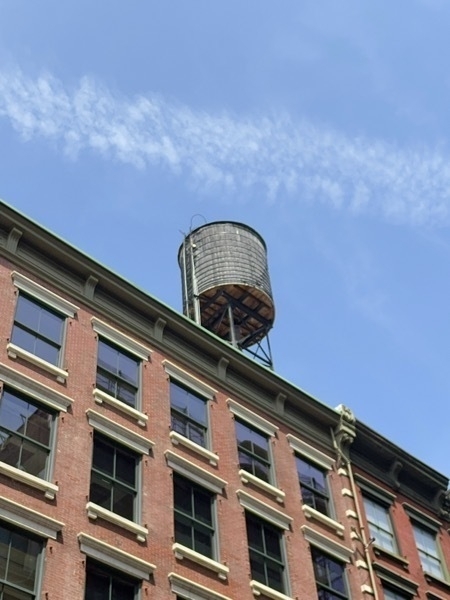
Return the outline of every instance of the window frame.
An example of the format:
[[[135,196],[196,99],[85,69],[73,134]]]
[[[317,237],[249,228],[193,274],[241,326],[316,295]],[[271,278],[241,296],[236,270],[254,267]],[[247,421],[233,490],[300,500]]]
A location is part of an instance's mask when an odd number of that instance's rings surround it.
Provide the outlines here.
[[[173,501],[174,523],[174,539],[176,543],[189,549],[196,553],[204,556],[210,560],[217,560],[218,553],[217,532],[217,522],[216,495],[211,491],[179,473],[175,472],[173,475],[173,484],[174,494]],[[198,519],[196,514],[188,514],[176,505],[175,494],[175,487],[177,482],[189,488],[191,499],[194,497],[195,491],[208,497],[210,502],[209,507],[209,512],[210,524],[207,524]],[[185,526],[188,520],[191,534],[191,544],[183,544],[177,537],[176,528],[177,530],[177,514],[179,521],[183,519]],[[195,532],[208,533],[211,552],[210,555],[200,552],[195,546]],[[192,499],[192,507],[195,503]]]
[[[14,523],[9,523],[5,521],[0,521],[0,528],[7,530],[11,534],[17,534],[39,545],[40,547],[36,557],[34,583],[33,590],[27,590],[24,588],[11,583],[6,579],[7,578],[0,580],[0,585],[2,585],[13,590],[29,595],[30,599],[37,600],[40,596],[44,565],[45,541],[40,537],[32,532],[26,531]],[[10,538],[8,548],[8,555],[11,550],[11,536]]]
[[[233,415],[236,440],[236,447],[238,455],[239,474],[241,481],[245,484],[249,484],[276,498],[276,502],[283,503],[285,499],[285,492],[277,487],[274,457],[272,443],[277,434],[279,428],[268,420],[233,400],[230,397],[227,401],[228,408]],[[251,471],[241,468],[239,457],[239,445],[237,440],[236,423],[237,421],[267,439],[267,448],[269,467],[269,481],[255,475]]]
[[[87,585],[88,571],[92,572],[96,572],[102,575],[109,577],[110,583],[113,578],[120,581],[121,580],[125,583],[133,585],[134,589],[130,600],[137,600],[140,596],[140,583],[138,579],[134,577],[131,577],[122,571],[103,564],[89,557],[86,559],[85,574],[84,597],[86,600]],[[111,600],[111,593],[109,593],[110,599]]]
[[[287,558],[285,545],[284,528],[278,526],[271,520],[265,519],[263,515],[258,514],[254,511],[248,510],[244,511],[247,538],[248,554],[250,566],[251,580],[250,584],[254,593],[258,592],[273,598],[286,597],[290,594]],[[263,538],[267,538],[264,534],[267,531],[277,535],[279,547],[279,558],[271,557],[269,551],[263,552],[256,548],[252,547],[250,542],[248,524],[251,521],[261,527],[263,531]],[[269,566],[275,562],[281,571],[280,585],[281,589],[277,589],[271,586],[267,573]],[[252,569],[252,554],[262,558],[265,574],[264,581],[255,578],[255,574]]]
[[[448,583],[448,573],[444,555],[441,548],[438,537],[438,532],[435,528],[413,518],[411,520],[416,548],[422,569],[425,575],[426,576]],[[419,545],[419,540],[416,534],[417,530],[432,537],[435,554],[431,554],[421,549]],[[439,563],[440,575],[426,569],[423,558],[424,554],[429,561],[431,558],[433,563]]]
[[[219,579],[226,580],[229,572],[229,568],[220,562],[220,534],[218,526],[217,509],[217,494],[223,495],[227,482],[216,475],[206,470],[183,457],[169,450],[164,452],[168,467],[172,468],[173,472],[178,474],[188,480],[207,490],[213,494],[213,524],[215,533],[214,558],[212,559],[189,548],[177,542],[172,545],[172,550],[176,558],[180,560],[187,559],[192,561],[216,573]]]
[[[17,298],[10,339],[8,340],[7,351],[8,357],[15,360],[19,358],[36,366],[46,371],[54,376],[59,383],[65,383],[68,377],[68,371],[61,366],[64,364],[67,332],[67,323],[69,318],[75,318],[79,308],[72,303],[21,274],[15,271],[11,273],[12,283],[17,289]],[[29,351],[16,344],[11,341],[14,329],[16,325],[16,317],[19,300],[21,296],[29,298],[32,302],[53,313],[55,313],[63,319],[59,351],[58,362],[54,363],[50,362],[36,354]]]
[[[124,521],[138,524],[141,519],[141,492],[142,488],[141,475],[141,460],[142,456],[137,452],[104,433],[94,430],[92,445],[92,456],[90,486],[88,506],[93,505],[102,509],[108,513],[118,517],[117,522]],[[123,454],[127,454],[135,459],[135,464],[134,471],[135,479],[134,488],[130,485],[118,480],[116,476],[95,469],[93,460],[96,438],[101,443],[114,450],[114,466],[118,451]],[[131,519],[111,509],[111,502],[113,497],[112,492],[115,484],[132,492],[133,494],[133,518]],[[112,486],[110,498],[109,497],[110,508],[103,507],[95,502],[91,498],[91,489],[93,480],[92,476],[94,472],[99,477],[106,478]],[[98,516],[105,516],[105,512],[97,510]],[[94,511],[91,506],[90,514],[92,519],[94,515]],[[113,517],[109,520],[114,520]]]
[[[329,518],[333,518],[334,514],[332,499],[328,477],[328,470],[305,456],[295,452],[295,459],[299,485],[303,506],[314,510]],[[323,477],[325,485],[325,492],[321,492],[312,485],[307,484],[301,481],[301,477],[298,462],[301,461],[306,465],[315,469],[320,472]],[[325,502],[326,512],[324,512],[316,507],[316,495]],[[304,489],[311,493],[314,500],[314,505],[312,506],[305,501],[306,494],[304,494]],[[305,512],[308,512],[306,508]]]
[[[350,595],[349,584],[346,569],[346,563],[335,556],[312,544],[311,549],[311,558],[313,566],[314,577],[317,591],[324,590],[342,600],[350,600]],[[342,571],[342,579],[344,583],[345,591],[344,593],[331,587],[330,581],[326,584],[320,583],[317,575],[315,558],[324,558],[341,567]],[[327,566],[328,581],[330,580],[329,569]]]
[[[182,381],[171,376],[169,377],[171,425],[171,431],[178,434],[177,438],[181,436],[187,439],[191,444],[201,448],[204,450],[210,450],[211,446],[211,431],[209,413],[208,397],[203,395]],[[178,410],[172,403],[172,385],[186,392],[190,395],[199,400],[203,401],[204,405],[204,410],[205,422],[204,424],[197,421],[193,418]],[[192,423],[200,428],[204,431],[204,445],[200,444],[187,435],[185,435],[173,428],[173,413],[176,413],[182,420],[184,419],[188,424]]]
[[[142,456],[149,456],[155,444],[149,439],[136,433],[109,419],[103,415],[89,408],[86,412],[89,425],[97,432],[107,438],[111,438],[116,443],[131,450],[139,457],[138,472],[138,495],[136,507],[136,518],[132,521],[104,508],[89,500],[86,505],[86,510],[89,518],[94,519],[101,518],[135,533],[139,542],[145,542],[148,535],[148,528],[140,524],[142,521]]]
[[[97,404],[101,404],[105,403],[115,408],[119,411],[136,420],[141,427],[145,427],[148,421],[148,415],[143,412],[142,401],[143,373],[146,364],[151,361],[152,350],[144,345],[96,317],[91,317],[91,323],[92,327],[97,337],[97,347],[96,378],[98,369],[99,341],[101,340],[115,347],[120,351],[133,357],[139,362],[138,369],[138,384],[135,408],[129,405],[121,400],[98,388],[95,381],[93,392],[94,399]]]
[[[380,552],[386,553],[391,555],[400,556],[400,552],[399,541],[391,513],[392,502],[372,493],[366,489],[362,488],[362,496],[364,511],[370,537],[374,540],[372,545],[375,553]],[[371,521],[366,502],[370,502],[374,504],[379,508],[383,509],[389,529],[379,526]],[[381,531],[385,536],[387,533],[392,541],[392,548],[388,548],[377,540],[377,531]]]
[[[26,473],[26,475],[45,481],[49,481],[53,472],[58,421],[58,413],[50,407],[8,385],[0,386],[0,408],[5,394],[6,393],[21,401],[28,403],[37,409],[44,410],[47,416],[50,417],[49,438],[48,444],[44,444],[27,435],[19,433],[14,430],[8,429],[4,426],[0,424],[0,432],[4,431],[8,434],[20,438],[21,442],[21,449],[20,454],[22,454],[22,443],[29,443],[33,448],[37,447],[46,451],[45,469],[44,474],[41,476],[28,472],[23,466],[22,461],[19,466],[15,466],[0,460],[3,463],[14,469]],[[26,421],[28,425],[28,418]]]
[[[58,433],[59,417],[60,413],[65,413],[73,403],[72,399],[11,368],[0,362],[0,393],[2,388],[6,387],[12,389],[17,395],[22,395],[54,412],[55,417],[52,429],[53,436],[47,473],[45,479],[29,474],[21,470],[0,461],[0,473],[4,474],[14,479],[44,492],[46,499],[53,500],[59,489],[52,481],[56,456],[55,448]]]

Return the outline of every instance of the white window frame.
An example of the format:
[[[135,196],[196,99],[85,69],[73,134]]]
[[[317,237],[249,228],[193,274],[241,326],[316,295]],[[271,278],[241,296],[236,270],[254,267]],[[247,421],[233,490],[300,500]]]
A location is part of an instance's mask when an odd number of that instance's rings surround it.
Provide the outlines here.
[[[12,389],[48,407],[56,412],[65,413],[73,403],[73,399],[58,392],[2,363],[0,363],[0,387],[6,385]],[[55,444],[53,444],[48,472],[47,479],[40,478],[14,467],[0,461],[0,473],[29,486],[44,492],[45,497],[50,500],[54,499],[60,488],[51,481],[53,473],[53,467],[55,451]],[[52,433],[54,440],[57,436],[57,415],[54,424],[55,429]]]
[[[137,541],[141,542],[145,542],[149,533],[148,528],[140,524],[142,512],[142,456],[149,455],[155,443],[107,418],[103,415],[89,408],[86,412],[89,425],[96,431],[116,442],[120,445],[128,448],[137,454],[141,455],[138,466],[137,481],[136,520],[131,520],[123,517],[90,501],[86,503],[86,510],[88,517],[93,520],[100,518],[112,523],[129,531],[136,535]]]
[[[203,458],[207,459],[212,466],[217,466],[219,461],[219,456],[211,450],[212,442],[210,416],[210,408],[209,403],[217,397],[217,391],[213,388],[199,379],[173,363],[167,360],[163,360],[161,364],[168,376],[169,382],[177,383],[203,398],[205,402],[207,421],[206,441],[207,447],[203,447],[184,436],[174,431],[170,431],[169,438],[174,446],[182,445]]]
[[[124,413],[128,416],[136,420],[141,427],[145,427],[148,421],[148,415],[141,410],[142,406],[142,377],[144,361],[150,362],[152,350],[139,342],[106,323],[96,317],[92,317],[91,320],[92,327],[98,338],[97,342],[102,338],[112,343],[126,352],[133,355],[140,361],[139,370],[139,378],[136,408],[130,406],[94,386],[93,393],[94,399],[97,404],[101,404],[105,403]]]
[[[214,494],[223,494],[227,482],[215,475],[169,450],[164,453],[168,466],[175,472],[196,484],[201,486]],[[187,558],[206,568],[215,572],[219,578],[224,580],[228,578],[229,568],[216,559],[219,559],[219,537],[217,517],[216,512],[216,501],[214,501],[213,512],[213,518],[214,536],[213,545],[215,560],[207,557],[179,543],[173,543],[172,548],[175,557],[180,560]]]
[[[284,503],[285,497],[285,492],[276,485],[276,477],[271,440],[277,436],[278,427],[263,417],[228,397],[227,404],[230,412],[240,421],[245,423],[267,437],[268,441],[268,449],[270,464],[270,483],[263,480],[249,472],[240,468],[238,473],[242,483],[251,485],[274,497],[279,504]]]
[[[10,342],[7,345],[7,352],[9,357],[13,359],[20,358],[48,372],[54,376],[59,383],[65,383],[69,374],[67,370],[60,367],[64,363],[65,343],[65,334],[67,326],[67,318],[74,318],[79,309],[77,306],[18,272],[14,271],[11,274],[13,284],[18,290],[23,292],[40,303],[59,313],[61,316],[66,318],[64,325],[63,339],[61,344],[60,361],[57,366],[41,358]]]

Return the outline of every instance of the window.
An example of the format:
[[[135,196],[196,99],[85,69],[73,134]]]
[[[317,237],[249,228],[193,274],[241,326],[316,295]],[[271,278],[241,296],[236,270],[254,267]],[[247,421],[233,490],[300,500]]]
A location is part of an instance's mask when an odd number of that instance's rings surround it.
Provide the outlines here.
[[[391,588],[383,588],[384,600],[411,600],[412,596],[408,594],[400,593]]]
[[[137,400],[139,384],[139,377],[141,360],[113,343],[100,338],[98,344],[98,355],[96,385],[98,388],[114,398],[134,408],[137,404]]]
[[[42,543],[36,539],[1,522],[0,527],[0,599],[34,600],[37,596],[37,583]]]
[[[264,520],[251,513],[246,512],[246,522],[251,574],[252,578],[258,582],[279,592],[283,593],[285,588],[284,564],[282,548],[282,531]]]
[[[37,402],[5,388],[0,397],[0,461],[32,475],[42,478],[48,477],[49,466],[52,441],[52,432],[55,419],[55,412]]]
[[[66,316],[25,294],[19,293],[11,341],[15,345],[49,363],[59,366],[61,361],[61,352],[64,334]]]
[[[369,528],[370,537],[374,539],[374,543],[378,546],[392,553],[397,553],[398,551],[391,520],[389,513],[389,506],[376,501],[370,497],[364,496],[363,498],[366,516]]]
[[[135,580],[115,570],[103,567],[88,559],[86,567],[86,583],[84,600],[134,600],[136,597],[137,585]]]
[[[174,472],[173,478],[174,486],[174,506],[175,538],[176,542],[210,558],[214,558],[215,551],[214,546],[214,525],[213,521],[214,499],[214,494]]]
[[[318,596],[318,600],[346,600],[349,598],[347,590],[347,586],[345,578],[345,567],[343,563],[328,555],[323,553],[312,545],[311,551]]]
[[[134,521],[137,492],[137,469],[139,456],[135,453],[105,437],[99,435],[95,432],[94,437],[90,492],[90,501],[127,519]]]
[[[413,523],[413,527],[414,535],[420,558],[423,570],[427,573],[440,579],[444,579],[444,573],[437,542],[435,532],[423,527],[416,523]]]
[[[207,446],[207,400],[186,387],[172,380],[171,379],[170,384],[171,418],[171,429],[195,443],[203,447]]]
[[[268,436],[258,431],[246,423],[236,419],[235,421],[239,460],[240,468],[267,482],[270,482],[270,465],[269,442]]]
[[[327,481],[326,470],[317,466],[301,457],[296,456],[296,464],[302,497],[304,504],[308,505],[324,515],[329,515],[329,495]]]

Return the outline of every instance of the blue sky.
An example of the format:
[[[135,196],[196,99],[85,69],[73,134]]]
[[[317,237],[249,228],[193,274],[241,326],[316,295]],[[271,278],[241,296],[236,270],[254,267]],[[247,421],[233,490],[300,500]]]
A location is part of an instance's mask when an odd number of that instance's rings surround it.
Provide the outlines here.
[[[395,3],[323,0],[297,2],[182,0],[117,2],[0,0],[0,197],[51,230],[177,310],[181,309],[181,287],[176,255],[184,232],[209,220],[238,220],[254,227],[266,240],[277,314],[271,340],[276,372],[330,406],[347,404],[361,420],[436,469],[448,475],[450,406],[449,351],[450,341],[450,177],[449,118],[450,76],[446,59],[450,54],[450,4],[444,0],[399,0]]]

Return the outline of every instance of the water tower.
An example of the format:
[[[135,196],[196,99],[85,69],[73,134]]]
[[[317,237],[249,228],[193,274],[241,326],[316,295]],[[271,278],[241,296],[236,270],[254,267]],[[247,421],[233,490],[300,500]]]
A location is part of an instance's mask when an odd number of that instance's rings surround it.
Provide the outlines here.
[[[275,312],[268,270],[266,245],[261,236],[253,229],[241,223],[220,221],[206,224],[195,229],[186,235],[178,253],[178,260],[182,275],[184,314],[236,347],[247,352],[267,366],[273,367],[268,334],[273,325]]]

